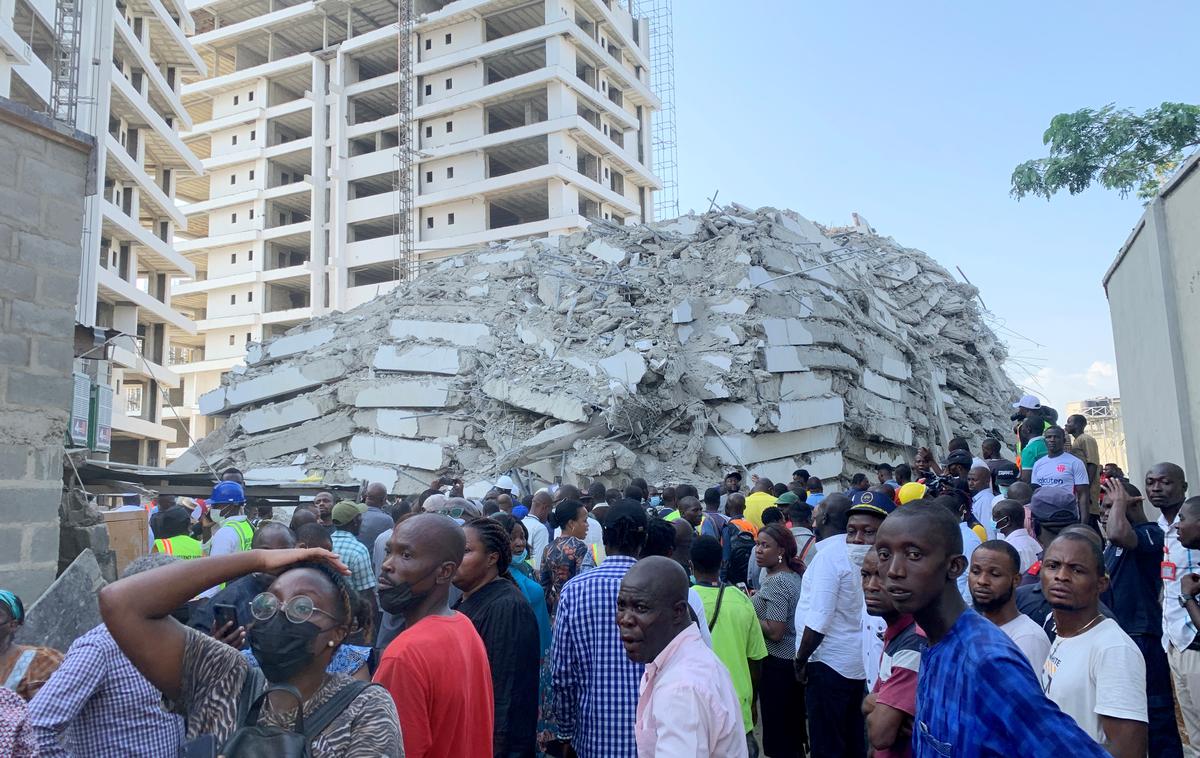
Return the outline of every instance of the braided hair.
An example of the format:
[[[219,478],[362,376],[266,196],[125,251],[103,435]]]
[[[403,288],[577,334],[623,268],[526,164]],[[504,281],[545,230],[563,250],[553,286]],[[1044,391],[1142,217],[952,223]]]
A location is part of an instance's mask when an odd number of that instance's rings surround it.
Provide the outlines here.
[[[468,522],[465,527],[474,530],[486,553],[497,553],[497,574],[511,579],[508,572],[512,557],[510,540],[511,530],[506,530],[496,519],[485,517]]]

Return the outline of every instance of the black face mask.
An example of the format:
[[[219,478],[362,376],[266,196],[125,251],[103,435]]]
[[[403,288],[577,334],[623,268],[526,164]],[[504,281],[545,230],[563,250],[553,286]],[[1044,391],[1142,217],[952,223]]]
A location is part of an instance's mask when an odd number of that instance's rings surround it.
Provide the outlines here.
[[[410,583],[402,583],[377,590],[380,607],[389,614],[402,616],[408,610],[421,603],[431,592],[432,588],[422,591],[416,591]]]
[[[291,623],[282,610],[266,622],[256,621],[248,631],[250,647],[266,678],[272,682],[285,682],[306,666],[313,658],[313,641],[323,630],[308,621],[299,624]]]

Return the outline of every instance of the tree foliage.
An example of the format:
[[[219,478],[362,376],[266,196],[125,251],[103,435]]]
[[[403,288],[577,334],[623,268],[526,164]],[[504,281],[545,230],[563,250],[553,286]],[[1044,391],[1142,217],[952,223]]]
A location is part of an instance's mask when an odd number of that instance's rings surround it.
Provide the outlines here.
[[[1019,199],[1031,194],[1049,199],[1062,189],[1075,196],[1097,181],[1106,188],[1118,190],[1123,198],[1136,189],[1140,198],[1148,199],[1156,196],[1160,184],[1184,158],[1185,151],[1200,144],[1200,105],[1165,102],[1156,108],[1150,108],[1140,115],[1128,109],[1118,109],[1111,103],[1097,110],[1087,109],[1055,115],[1043,136],[1043,143],[1049,146],[1050,156],[1021,163],[1013,170],[1011,195]]]

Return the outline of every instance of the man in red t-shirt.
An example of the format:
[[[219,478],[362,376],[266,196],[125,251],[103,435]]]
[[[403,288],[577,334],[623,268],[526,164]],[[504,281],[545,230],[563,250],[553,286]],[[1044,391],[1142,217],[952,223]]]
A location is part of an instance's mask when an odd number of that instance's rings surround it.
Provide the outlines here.
[[[465,551],[465,535],[453,519],[439,514],[420,514],[404,521],[394,529],[379,579],[379,603],[385,611],[404,618],[405,628],[385,649],[373,680],[389,690],[398,710],[405,753],[408,758],[459,758],[465,756],[489,756],[492,752],[493,720],[493,695],[490,669],[486,650],[470,619],[448,607],[449,586]]]

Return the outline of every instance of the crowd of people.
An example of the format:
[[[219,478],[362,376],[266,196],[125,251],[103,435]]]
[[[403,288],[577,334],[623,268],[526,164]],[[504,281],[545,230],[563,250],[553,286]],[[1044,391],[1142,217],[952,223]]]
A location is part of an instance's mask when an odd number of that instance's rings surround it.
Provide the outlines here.
[[[25,614],[20,598],[0,589],[0,756],[190,756],[299,755],[326,756],[664,758],[680,756],[1154,756],[1200,755],[1200,552],[1200,498],[1188,498],[1182,468],[1166,461],[1144,473],[1144,493],[1111,463],[1102,466],[1083,417],[1073,415],[1061,429],[1055,413],[1027,395],[1015,405],[1015,460],[1002,457],[1003,441],[953,439],[941,461],[922,447],[910,463],[880,463],[836,492],[801,468],[785,483],[732,471],[720,482],[653,486],[636,476],[622,487],[554,485],[531,492],[506,474],[483,499],[464,498],[461,480],[439,479],[419,495],[396,499],[378,482],[350,500],[325,492],[296,507],[284,524],[269,507],[248,504],[240,471],[228,469],[203,506],[161,495],[151,515],[152,549],[99,594],[103,621],[63,653],[13,642]]]

